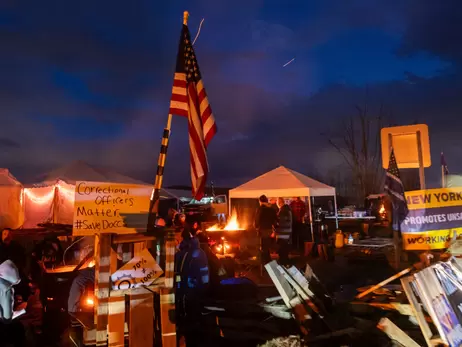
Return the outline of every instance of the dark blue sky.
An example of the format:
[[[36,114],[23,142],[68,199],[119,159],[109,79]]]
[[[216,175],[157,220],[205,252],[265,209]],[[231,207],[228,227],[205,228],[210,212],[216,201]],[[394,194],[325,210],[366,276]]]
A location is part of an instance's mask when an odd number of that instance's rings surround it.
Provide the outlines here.
[[[166,120],[183,11],[190,11],[189,25],[192,36],[196,34],[200,20],[205,19],[195,47],[205,84],[220,131],[209,147],[211,177],[217,184],[232,186],[281,164],[302,172],[328,176],[343,169],[342,160],[321,133],[338,134],[345,118],[355,114],[355,105],[368,102],[371,116],[376,116],[381,104],[394,124],[424,123],[429,124],[433,164],[427,175],[429,185],[438,181],[439,152],[444,150],[450,171],[462,171],[462,164],[458,161],[462,126],[462,1],[404,0],[265,0],[225,1],[203,0],[175,1],[25,1],[5,0],[0,3],[0,118],[0,166],[9,167],[16,176],[28,179],[76,159],[108,167],[149,182],[153,181],[162,131]],[[189,184],[189,160],[185,119],[174,118],[170,150],[167,161],[166,184]],[[293,58],[294,62],[283,69],[283,64]]]

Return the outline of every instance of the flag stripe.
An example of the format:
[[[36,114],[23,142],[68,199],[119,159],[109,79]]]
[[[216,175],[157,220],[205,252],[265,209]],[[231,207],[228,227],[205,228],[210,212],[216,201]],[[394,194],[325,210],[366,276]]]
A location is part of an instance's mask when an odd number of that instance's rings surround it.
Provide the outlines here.
[[[188,117],[188,124],[190,155],[190,163],[193,197],[199,200],[203,197],[208,173],[209,169],[206,150],[208,145],[216,133],[217,128],[204,86],[193,47],[191,43],[189,31],[186,25],[183,25],[183,29],[181,34],[177,62],[176,73],[175,73],[170,104],[170,113],[182,116]]]

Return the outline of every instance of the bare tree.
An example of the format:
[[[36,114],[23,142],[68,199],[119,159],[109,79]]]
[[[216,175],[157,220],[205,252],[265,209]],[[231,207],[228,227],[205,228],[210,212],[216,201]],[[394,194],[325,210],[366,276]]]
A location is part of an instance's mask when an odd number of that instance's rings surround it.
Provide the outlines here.
[[[348,118],[342,125],[342,134],[336,137],[329,137],[329,142],[343,157],[351,172],[353,186],[356,187],[356,195],[355,200],[357,204],[362,204],[366,196],[370,194],[379,192],[383,178],[383,171],[381,163],[381,155],[380,132],[383,125],[384,111],[383,105],[381,105],[377,116],[373,117],[369,116],[369,110],[366,102],[363,107],[356,105],[357,114]]]

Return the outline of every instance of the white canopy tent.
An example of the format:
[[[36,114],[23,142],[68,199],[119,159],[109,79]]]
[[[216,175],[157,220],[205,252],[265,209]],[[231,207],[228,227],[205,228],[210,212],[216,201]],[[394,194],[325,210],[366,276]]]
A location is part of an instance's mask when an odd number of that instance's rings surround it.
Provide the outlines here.
[[[257,198],[262,195],[270,197],[304,197],[307,199],[310,218],[311,229],[313,228],[312,223],[312,212],[311,214],[312,203],[311,199],[315,197],[326,197],[333,196],[336,221],[336,227],[338,227],[336,193],[335,188],[327,185],[295,171],[289,169],[283,166],[279,167],[264,174],[240,186],[229,191],[229,202],[231,210],[231,200],[238,198]]]

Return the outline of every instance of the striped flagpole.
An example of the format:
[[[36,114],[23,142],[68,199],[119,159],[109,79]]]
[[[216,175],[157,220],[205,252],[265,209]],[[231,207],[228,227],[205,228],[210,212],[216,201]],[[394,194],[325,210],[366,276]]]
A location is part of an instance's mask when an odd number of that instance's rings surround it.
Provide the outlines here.
[[[153,192],[151,198],[149,212],[148,225],[148,229],[154,225],[155,220],[158,213],[158,205],[160,197],[160,190],[162,186],[164,170],[169,141],[171,125],[172,118],[172,114],[168,115],[167,125],[164,129],[161,144],[154,186]]]

